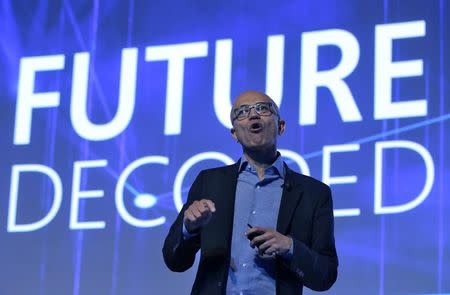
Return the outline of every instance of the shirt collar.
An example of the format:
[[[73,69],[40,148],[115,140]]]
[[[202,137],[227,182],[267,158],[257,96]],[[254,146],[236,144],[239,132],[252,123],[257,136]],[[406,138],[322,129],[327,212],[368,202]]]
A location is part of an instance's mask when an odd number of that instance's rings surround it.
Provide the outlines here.
[[[275,161],[268,167],[265,169],[269,169],[273,167],[275,171],[280,177],[284,179],[286,173],[283,160],[281,159],[281,155],[277,150],[277,157]],[[245,155],[244,153],[241,157],[238,172],[239,173],[246,169],[246,168],[249,164],[248,160]]]

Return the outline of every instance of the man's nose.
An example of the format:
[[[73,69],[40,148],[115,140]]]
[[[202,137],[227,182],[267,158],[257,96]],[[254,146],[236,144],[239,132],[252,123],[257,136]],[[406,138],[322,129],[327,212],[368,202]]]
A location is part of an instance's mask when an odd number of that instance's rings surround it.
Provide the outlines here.
[[[256,112],[255,108],[251,108],[250,111],[249,115],[249,119],[251,119],[254,118],[252,119],[260,118],[260,115]]]

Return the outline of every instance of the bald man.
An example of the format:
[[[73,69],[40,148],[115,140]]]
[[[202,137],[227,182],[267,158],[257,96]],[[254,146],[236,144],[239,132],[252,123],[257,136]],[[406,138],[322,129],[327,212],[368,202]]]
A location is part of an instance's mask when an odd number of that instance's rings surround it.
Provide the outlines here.
[[[240,94],[236,99],[231,110],[232,136],[242,147],[242,157],[233,165],[201,171],[192,185],[187,200],[170,230],[164,244],[163,254],[166,265],[173,271],[182,272],[193,266],[196,253],[201,250],[200,262],[191,294],[280,294],[302,294],[303,285],[315,291],[326,291],[336,282],[338,262],[334,239],[334,223],[332,199],[329,187],[317,180],[293,171],[283,162],[277,149],[277,138],[284,133],[286,124],[280,115],[278,107],[270,97],[261,92],[250,91]]]

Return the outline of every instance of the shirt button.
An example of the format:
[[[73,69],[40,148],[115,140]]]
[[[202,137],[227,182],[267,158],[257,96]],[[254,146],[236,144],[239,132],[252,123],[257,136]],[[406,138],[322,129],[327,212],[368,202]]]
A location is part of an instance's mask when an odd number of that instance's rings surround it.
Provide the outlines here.
[[[254,216],[256,213],[256,211],[254,210],[251,212]]]
[[[243,262],[242,267],[246,268],[248,266],[246,265],[248,264],[244,263]]]
[[[257,184],[256,189],[260,189],[260,185],[258,185]]]

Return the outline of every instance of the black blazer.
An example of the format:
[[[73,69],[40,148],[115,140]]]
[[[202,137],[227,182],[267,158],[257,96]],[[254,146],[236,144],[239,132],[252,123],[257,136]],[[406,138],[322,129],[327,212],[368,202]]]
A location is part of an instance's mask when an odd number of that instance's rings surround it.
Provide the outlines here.
[[[208,295],[225,294],[229,268],[235,196],[238,175],[239,161],[232,165],[201,171],[190,188],[187,201],[171,227],[165,241],[163,248],[164,261],[170,270],[180,272],[185,271],[193,265],[196,253],[200,248],[201,254],[198,269],[191,294],[203,294]],[[289,169],[285,163],[286,174],[277,223],[277,231],[285,235],[290,235],[293,240],[293,259],[288,263],[282,257],[277,257],[276,270],[276,289],[278,295],[293,294],[302,294],[303,285],[313,290],[320,291],[329,289],[336,280],[338,260],[335,248],[334,235],[334,222],[331,192],[328,186],[319,181],[307,176],[296,173]],[[202,229],[200,234],[187,240],[183,239],[182,229],[184,212],[192,202],[203,198],[210,199],[215,203],[216,211],[207,225]]]

